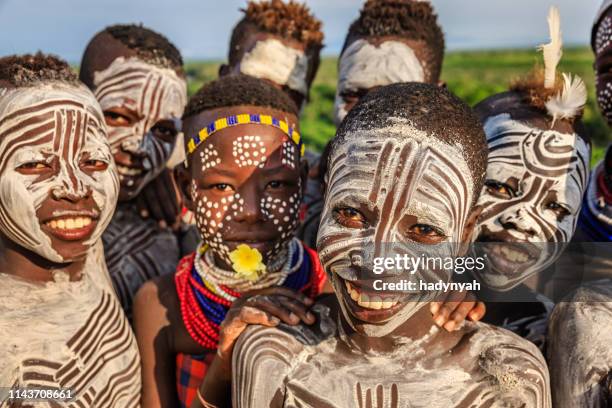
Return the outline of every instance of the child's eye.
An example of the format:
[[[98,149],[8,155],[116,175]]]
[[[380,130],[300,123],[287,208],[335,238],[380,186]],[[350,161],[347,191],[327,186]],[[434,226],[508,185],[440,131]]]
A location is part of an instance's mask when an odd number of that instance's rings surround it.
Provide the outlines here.
[[[17,169],[20,173],[27,174],[39,174],[46,171],[51,169],[51,166],[45,162],[39,161],[34,162],[30,162],[20,165]]]
[[[515,196],[515,192],[511,187],[504,183],[499,182],[494,180],[486,180],[485,183],[488,193],[499,198],[509,199]]]
[[[427,244],[434,244],[440,242],[446,238],[443,232],[439,229],[433,226],[425,224],[416,224],[408,228],[408,236],[415,241]]]
[[[102,171],[107,169],[109,164],[105,162],[100,160],[90,159],[82,162],[81,166],[86,170],[93,171]]]
[[[275,180],[268,183],[268,187],[274,189],[278,189],[284,186],[285,184],[284,182],[276,180]]]
[[[557,202],[550,202],[545,205],[546,209],[548,209],[554,212],[557,216],[558,217],[563,217],[567,216],[571,214],[569,210],[565,207]]]
[[[128,116],[118,112],[110,110],[104,111],[105,122],[108,126],[117,127],[121,127],[130,126],[132,120]]]
[[[339,208],[333,211],[333,215],[336,221],[341,225],[348,228],[357,228],[361,229],[367,227],[367,221],[365,217],[357,210],[349,207]]]
[[[174,142],[177,132],[174,127],[164,123],[158,123],[151,128],[151,132],[152,132],[154,136],[166,142],[170,143]]]
[[[219,183],[212,186],[211,187],[215,190],[221,192],[226,192],[233,191],[233,187],[231,185],[223,183]]]

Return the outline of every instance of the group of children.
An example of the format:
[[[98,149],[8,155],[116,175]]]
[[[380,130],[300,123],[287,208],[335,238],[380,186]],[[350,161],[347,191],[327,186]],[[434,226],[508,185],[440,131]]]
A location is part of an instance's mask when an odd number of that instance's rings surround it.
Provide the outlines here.
[[[181,53],[163,36],[140,25],[114,25],[99,32],[86,47],[77,77],[65,61],[42,54],[0,57],[0,330],[0,386],[16,391],[46,389],[70,392],[50,399],[25,400],[18,394],[0,394],[0,407],[42,406],[107,407],[466,407],[612,407],[612,262],[602,253],[584,262],[586,274],[555,267],[572,254],[568,242],[608,242],[612,228],[612,151],[590,172],[591,143],[580,121],[588,94],[581,78],[556,71],[562,54],[560,18],[554,7],[549,15],[550,42],[542,47],[545,64],[472,108],[448,91],[440,80],[445,39],[431,3],[417,0],[367,0],[349,30],[339,58],[335,105],[336,135],[319,156],[308,150],[298,124],[318,68],[323,39],[321,24],[305,5],[291,0],[249,1],[231,35],[228,63],[220,67],[219,76],[189,97]],[[400,279],[447,282],[466,277],[441,268],[422,269],[410,277],[392,268],[378,275],[373,269],[377,257],[420,257],[423,253],[443,259],[483,255],[487,268],[469,272],[485,288],[481,293],[375,291],[373,281],[394,284]],[[605,118],[612,119],[612,82],[607,61],[612,42],[612,1],[605,2],[592,30],[598,101]]]

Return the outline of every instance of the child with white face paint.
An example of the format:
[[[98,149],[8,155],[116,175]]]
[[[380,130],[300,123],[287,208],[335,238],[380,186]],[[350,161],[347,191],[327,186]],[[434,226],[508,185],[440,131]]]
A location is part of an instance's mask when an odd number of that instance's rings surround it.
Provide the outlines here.
[[[180,257],[181,229],[176,233],[152,220],[141,218],[139,202],[143,196],[148,199],[149,207],[172,208],[168,211],[177,217],[180,211],[177,191],[167,174],[166,167],[175,146],[180,127],[180,120],[186,101],[186,86],[180,53],[165,37],[141,26],[118,25],[107,28],[95,36],[88,45],[83,57],[80,76],[95,94],[103,110],[109,134],[109,139],[120,180],[119,205],[111,223],[103,237],[106,256],[112,280],[124,310],[130,315],[133,296],[143,283],[155,277],[173,273]],[[161,189],[152,197],[149,193],[154,182]]]
[[[439,84],[444,52],[444,36],[432,6],[428,1],[406,0],[367,0],[363,6],[358,19],[353,22],[347,35],[343,49],[338,62],[338,84],[336,93],[334,114],[336,125],[340,124],[344,117],[361,98],[370,91],[389,84],[405,82],[423,82],[433,84]],[[452,331],[467,317],[478,321],[484,314],[484,305],[476,302],[470,293],[454,293],[448,303],[434,302],[431,309],[434,319],[439,326]],[[307,243],[313,245],[316,241],[323,204],[321,193],[310,195],[305,202],[305,217],[297,235]],[[310,183],[322,189],[321,181],[326,172],[328,145],[318,164],[318,181]]]
[[[444,51],[444,36],[437,22],[437,17],[430,3],[416,0],[368,0],[364,5],[358,18],[350,27],[338,63],[338,83],[335,102],[335,121],[337,126],[359,99],[369,91],[378,87],[401,82],[422,82],[434,84],[439,83]]]
[[[423,82],[435,84],[439,81],[444,50],[444,37],[431,4],[414,0],[368,0],[364,4],[359,17],[350,27],[338,63],[338,80],[334,108],[334,121],[337,127],[353,106],[368,92],[381,86],[403,82]],[[322,201],[321,195],[313,195],[313,199],[306,201],[307,209],[304,222],[299,233],[306,243],[315,243],[319,225]],[[324,153],[317,167],[318,178],[323,180],[327,158]]]
[[[557,77],[556,68],[561,56],[561,42],[558,11],[552,8],[549,17],[551,43],[544,46],[545,69],[513,85],[511,91],[490,97],[476,107],[484,126],[489,146],[489,159],[486,184],[478,203],[484,208],[479,221],[479,242],[493,242],[483,246],[489,257],[491,267],[479,276],[489,287],[503,291],[512,289],[534,274],[542,271],[556,261],[574,233],[583,195],[587,185],[590,156],[590,142],[581,130],[580,119],[586,100],[586,87],[580,78],[563,74],[563,78]]]
[[[453,333],[440,330],[431,319],[427,305],[434,295],[423,292],[374,291],[374,279],[392,283],[403,277],[395,269],[376,275],[372,272],[377,256],[413,255],[415,245],[428,255],[461,256],[471,236],[478,214],[476,200],[483,183],[486,163],[486,141],[480,124],[469,107],[446,91],[432,85],[408,83],[390,85],[371,92],[351,111],[339,129],[331,148],[324,210],[318,242],[321,261],[334,286],[335,298],[325,300],[320,320],[310,328],[312,341],[305,344],[280,328],[250,327],[237,341],[233,358],[233,404],[237,407],[290,406],[363,407],[419,407],[508,406],[550,407],[548,373],[543,357],[534,345],[504,330],[478,323],[468,323]],[[425,280],[450,280],[447,272],[423,269],[418,275]]]
[[[66,63],[53,57],[38,54],[0,58],[0,240],[2,247],[0,251],[0,340],[3,346],[0,358],[0,384],[6,388],[46,387],[72,390],[73,404],[90,407],[93,400],[99,407],[136,406],[140,391],[139,358],[135,340],[110,284],[99,239],[110,220],[117,201],[119,182],[108,142],[102,112],[93,94],[79,82]]]
[[[306,5],[293,1],[275,0],[249,1],[245,10],[243,8],[244,16],[233,29],[231,38],[227,65],[222,65],[219,71],[220,76],[231,74],[244,74],[265,80],[288,94],[301,110],[307,102],[310,88],[317,72],[320,60],[319,54],[323,46],[323,34],[321,30],[321,23],[310,11]]]

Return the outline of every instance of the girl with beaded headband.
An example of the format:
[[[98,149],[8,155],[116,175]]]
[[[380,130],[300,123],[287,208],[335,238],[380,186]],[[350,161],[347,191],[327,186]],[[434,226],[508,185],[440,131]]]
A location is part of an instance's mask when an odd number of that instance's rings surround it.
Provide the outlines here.
[[[190,99],[184,117],[185,145],[187,154],[186,165],[178,174],[187,205],[195,215],[202,242],[198,250],[180,261],[175,277],[164,277],[145,284],[136,297],[134,313],[135,332],[142,352],[144,389],[142,403],[146,407],[176,406],[177,396],[183,406],[189,406],[196,397],[196,392],[217,352],[222,355],[230,354],[235,339],[248,324],[312,323],[315,317],[308,310],[311,300],[323,290],[325,277],[315,252],[294,238],[307,168],[301,159],[302,143],[298,127],[297,108],[288,96],[265,81],[244,75],[234,75],[221,78],[206,85]],[[244,306],[238,314],[227,312],[236,303]],[[217,363],[215,375],[228,376]],[[228,394],[230,389],[218,390]]]
[[[544,55],[544,69],[534,69],[532,74],[514,83],[509,91],[489,97],[476,106],[486,133],[489,151],[486,182],[479,200],[482,211],[476,248],[488,257],[487,268],[475,274],[493,293],[490,300],[499,302],[489,304],[489,322],[502,325],[542,345],[551,302],[532,291],[523,283],[530,277],[541,282],[531,286],[544,285],[544,271],[557,260],[573,236],[587,182],[590,157],[590,143],[580,122],[587,95],[586,87],[580,78],[569,74],[559,75],[556,69],[562,55],[562,43],[559,11],[552,6],[548,18],[551,42],[541,47]]]

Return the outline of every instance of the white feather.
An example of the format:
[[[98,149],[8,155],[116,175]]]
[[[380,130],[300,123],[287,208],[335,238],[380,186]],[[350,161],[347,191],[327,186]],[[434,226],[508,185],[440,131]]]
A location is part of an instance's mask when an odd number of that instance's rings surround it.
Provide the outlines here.
[[[563,44],[560,23],[560,14],[558,8],[554,6],[551,6],[548,16],[548,21],[550,36],[550,43],[542,45],[538,48],[543,51],[545,70],[545,82],[544,84],[546,89],[554,88],[556,77],[556,69],[562,57],[562,48]]]
[[[553,117],[553,125],[556,120],[561,119],[570,119],[575,117],[581,113],[587,101],[587,90],[584,81],[579,77],[563,73],[564,85],[560,93],[550,98],[545,105],[549,114]]]

